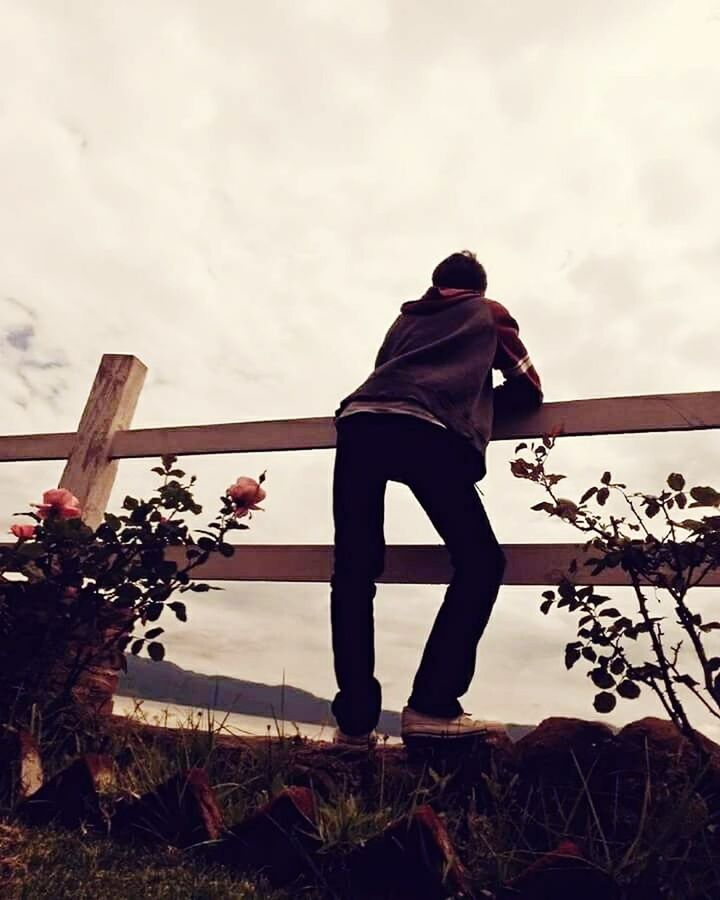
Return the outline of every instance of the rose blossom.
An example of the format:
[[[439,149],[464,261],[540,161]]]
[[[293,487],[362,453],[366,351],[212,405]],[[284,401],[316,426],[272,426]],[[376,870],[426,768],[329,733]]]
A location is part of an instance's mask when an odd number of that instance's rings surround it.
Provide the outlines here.
[[[65,489],[52,489],[43,493],[43,504],[30,504],[37,507],[38,511],[37,515],[42,519],[48,518],[51,513],[56,514],[59,518],[64,519],[75,518],[81,516],[81,511],[78,499],[69,491]]]
[[[262,510],[257,504],[266,498],[266,492],[255,479],[248,477],[242,476],[237,479],[235,483],[228,488],[226,493],[235,505],[234,515],[239,518],[248,514],[249,510]]]
[[[24,525],[16,524],[11,526],[10,531],[17,539],[29,539],[35,537],[36,525]]]

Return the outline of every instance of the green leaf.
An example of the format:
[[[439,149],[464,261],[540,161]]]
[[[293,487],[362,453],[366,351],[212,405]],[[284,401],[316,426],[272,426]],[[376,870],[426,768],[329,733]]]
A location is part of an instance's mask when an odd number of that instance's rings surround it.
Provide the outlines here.
[[[133,655],[138,655],[142,648],[145,642],[143,638],[138,639],[134,640],[130,648]]]
[[[685,480],[682,474],[678,473],[671,473],[667,479],[667,483],[669,487],[673,490],[677,492],[682,491],[685,485]]]
[[[580,504],[583,504],[595,494],[597,493],[598,489],[597,487],[592,487],[586,491],[582,496],[580,500]]]
[[[553,599],[547,599],[549,600],[544,600],[540,607],[540,609],[543,614],[547,614],[551,608],[553,604]]]
[[[612,674],[616,675],[620,675],[624,670],[626,666],[624,661],[621,657],[617,657],[613,659],[609,665],[609,669]]]
[[[131,510],[135,510],[138,506],[138,500],[128,495],[124,498],[122,506],[125,509]]]
[[[567,645],[565,652],[565,663],[567,670],[571,669],[574,665],[581,657],[581,653],[579,649],[572,645]]]
[[[591,671],[590,674],[591,679],[596,686],[602,689],[607,689],[613,687],[615,684],[615,679],[608,671],[602,668],[596,668]]]
[[[159,636],[164,632],[164,628],[160,627],[156,627],[149,630],[145,633],[145,639],[151,640]]]
[[[601,482],[606,485],[608,485],[611,481],[611,474],[609,471],[605,471],[601,478]]]
[[[620,696],[626,699],[635,699],[640,695],[641,691],[639,685],[635,682],[628,679],[625,679],[618,684],[616,690]]]
[[[145,618],[149,621],[156,621],[160,616],[163,610],[163,603],[155,602],[148,605],[144,612]]]
[[[134,601],[142,596],[142,592],[134,583],[123,583],[117,589],[117,596],[123,600]]]
[[[528,446],[526,442],[525,442],[518,444],[515,448],[514,452],[517,453],[525,449],[527,449]]]
[[[696,502],[690,507],[705,506],[710,506],[715,507],[720,506],[720,494],[711,487],[707,486],[699,486],[690,489],[690,495]]]
[[[210,585],[201,582],[199,583],[193,583],[189,586],[191,590],[197,592],[206,592],[210,590]]]
[[[615,696],[607,692],[601,692],[595,696],[593,705],[596,711],[600,713],[606,714],[612,711],[616,705],[616,700]]]
[[[609,488],[605,487],[597,491],[596,498],[599,505],[604,506],[609,496]]]
[[[555,485],[568,476],[560,474],[550,474],[546,476],[547,483],[551,486]]]
[[[174,601],[168,604],[169,608],[174,612],[178,620],[185,622],[187,621],[187,615],[186,608],[185,604],[179,601]]]
[[[548,591],[543,592],[541,596],[544,598],[551,600],[554,600],[555,596],[555,592],[551,590],[546,590]]]
[[[703,522],[697,520],[689,519],[685,519],[678,523],[683,529],[695,532],[700,530],[704,527]]]
[[[165,649],[163,645],[157,642],[151,642],[147,647],[147,651],[149,656],[155,661],[160,661],[164,658],[165,654]]]
[[[597,655],[595,651],[592,647],[587,646],[582,649],[582,656],[586,659],[592,662],[595,662],[597,658]]]
[[[620,616],[620,612],[615,608],[606,609],[602,610],[599,614],[600,616],[611,617],[616,618]]]
[[[720,657],[713,657],[708,660],[708,670],[711,672],[720,669]]]
[[[219,547],[219,552],[225,557],[232,557],[235,552],[235,548],[233,545],[222,542]]]

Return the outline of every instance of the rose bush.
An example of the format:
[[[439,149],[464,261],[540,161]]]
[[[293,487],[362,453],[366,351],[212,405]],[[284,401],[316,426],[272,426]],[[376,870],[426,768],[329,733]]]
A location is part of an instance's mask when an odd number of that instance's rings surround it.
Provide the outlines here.
[[[557,495],[557,486],[566,476],[548,472],[546,465],[557,435],[548,435],[540,442],[518,445],[510,468],[516,477],[534,482],[543,489],[548,497],[531,508],[570,524],[584,535],[583,552],[556,581],[556,590],[544,591],[540,610],[547,615],[554,606],[577,615],[577,639],[565,647],[565,665],[569,669],[582,660],[589,666],[587,674],[598,691],[593,704],[597,712],[608,713],[615,708],[618,698],[633,700],[646,688],[653,692],[670,718],[692,741],[696,738],[685,699],[690,695],[713,717],[720,720],[720,646],[711,647],[720,622],[705,619],[691,601],[691,591],[707,581],[709,574],[720,567],[720,492],[709,486],[688,487],[682,473],[671,473],[660,493],[632,492],[607,471],[575,501]],[[606,593],[596,590],[595,577],[612,568],[623,569],[634,596],[633,609],[620,610]],[[714,511],[699,518],[687,518],[686,507]],[[672,644],[668,633],[672,616],[681,636]]]
[[[238,519],[251,516],[265,497],[264,472],[257,480],[241,476],[220,498],[220,511],[207,528],[192,533],[184,516],[203,512],[192,493],[195,477],[185,481],[185,472],[175,467],[176,457],[167,455],[153,471],[163,480],[148,500],[125,496],[119,516],[108,512],[96,530],[83,523],[81,506],[71,492],[61,488],[45,491],[42,503],[32,505],[37,511],[21,514],[35,519],[35,524],[12,525],[10,532],[18,539],[14,545],[0,548],[0,721],[26,725],[40,715],[46,726],[70,715],[76,717],[107,708],[120,670],[126,668],[125,652],[148,654],[154,661],[164,658],[163,627],[156,623],[167,609],[181,621],[187,621],[187,606],[179,596],[189,592],[204,592],[222,589],[190,578],[191,572],[215,553],[231,557],[235,548],[226,540],[230,531],[249,528]]]

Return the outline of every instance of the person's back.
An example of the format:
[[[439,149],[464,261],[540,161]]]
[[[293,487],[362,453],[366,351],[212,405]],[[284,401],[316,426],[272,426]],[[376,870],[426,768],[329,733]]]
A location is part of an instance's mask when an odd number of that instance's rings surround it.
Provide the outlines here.
[[[384,563],[383,512],[387,480],[408,484],[450,550],[454,573],[429,638],[403,718],[402,737],[461,737],[475,735],[483,726],[465,717],[458,699],[468,689],[474,670],[476,649],[496,597],[505,563],[474,485],[485,473],[485,450],[492,430],[493,414],[533,407],[542,401],[540,382],[519,338],[517,324],[502,305],[485,298],[486,271],[468,251],[448,257],[433,271],[433,285],[420,300],[406,302],[386,335],[369,377],[339,404],[335,419],[338,436],[334,475],[335,556],[331,588],[331,613],[335,668],[339,690],[332,707],[338,723],[337,743],[366,744],[372,737],[381,709],[380,686],[374,676],[373,598]],[[492,368],[501,369],[507,382],[493,391]]]

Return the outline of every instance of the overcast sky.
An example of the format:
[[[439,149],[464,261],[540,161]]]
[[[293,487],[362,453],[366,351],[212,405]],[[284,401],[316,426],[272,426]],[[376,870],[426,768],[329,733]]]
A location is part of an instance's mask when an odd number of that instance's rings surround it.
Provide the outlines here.
[[[488,0],[266,0],[129,0],[0,0],[0,249],[1,432],[74,431],[102,352],[136,354],[150,369],[133,425],[140,427],[331,415],[339,401],[368,375],[376,349],[401,302],[423,293],[435,262],[456,249],[475,249],[489,272],[489,292],[516,315],[550,400],[717,389],[720,273],[720,0],[510,0],[502,5]],[[326,585],[235,584],[197,599],[188,625],[169,628],[168,658],[199,671],[295,685],[333,695]],[[465,706],[477,716],[530,723],[550,714],[592,716],[593,688],[580,671],[564,672],[563,645],[575,635],[570,617],[538,613],[539,588],[506,588],[500,596]],[[332,451],[187,458],[185,467],[199,476],[199,498],[213,517],[217,496],[236,476],[268,470],[266,512],[257,514],[244,541],[329,543]],[[718,434],[563,440],[557,450],[557,469],[570,475],[566,495],[580,492],[607,467],[640,490],[658,488],[670,470],[718,487]],[[429,586],[380,586],[377,603],[378,665],[387,707],[401,707],[443,589]],[[528,509],[540,495],[507,473],[512,444],[490,449],[490,474],[481,487],[501,541],[574,540],[574,533]],[[1,528],[60,478],[61,463],[19,463],[0,466]],[[386,528],[387,543],[438,541],[405,487],[389,486]],[[150,493],[154,461],[123,461],[110,508],[127,493]],[[618,723],[659,710],[651,699],[621,705],[613,719]],[[701,604],[717,603],[717,591],[706,591]]]

